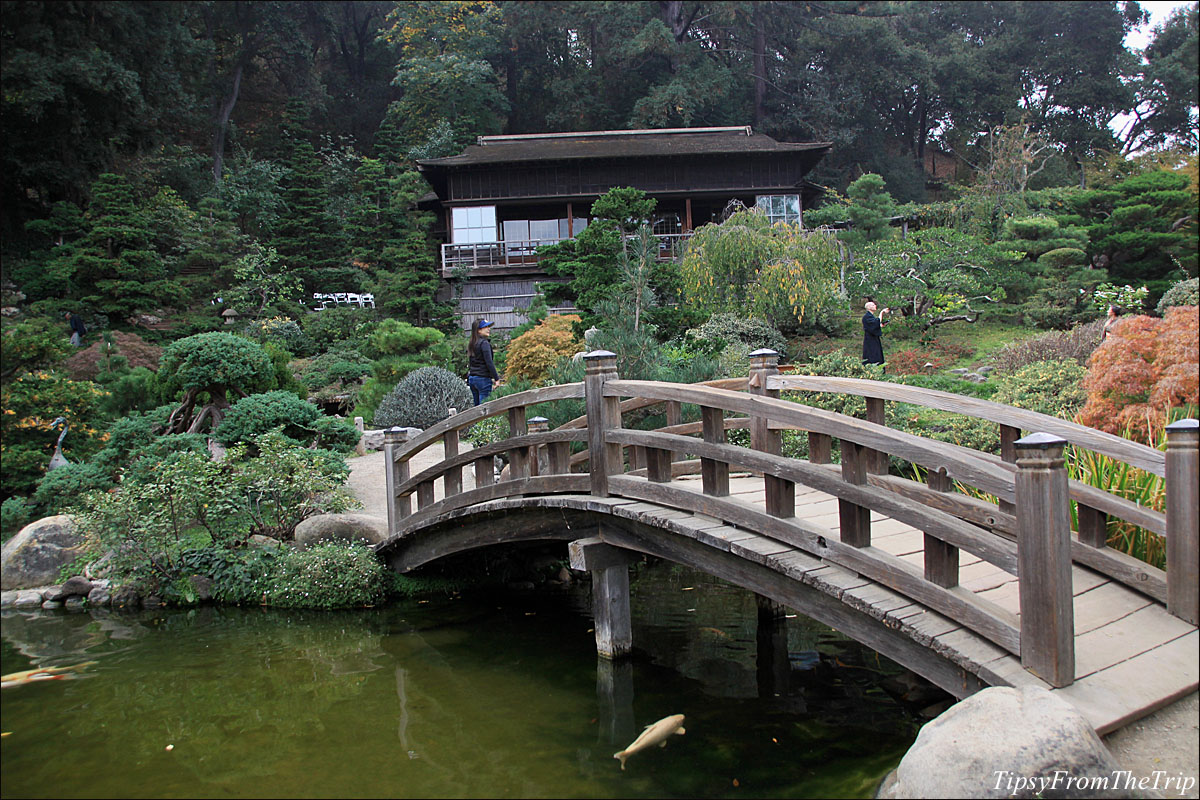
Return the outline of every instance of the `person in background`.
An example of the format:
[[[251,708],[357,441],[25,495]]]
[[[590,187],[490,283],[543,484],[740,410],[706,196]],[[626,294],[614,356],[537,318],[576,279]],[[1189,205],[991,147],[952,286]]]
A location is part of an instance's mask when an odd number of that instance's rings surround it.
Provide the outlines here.
[[[868,300],[865,305],[865,312],[862,318],[862,324],[864,335],[862,354],[863,364],[884,364],[884,359],[881,337],[881,328],[885,323],[883,316],[890,313],[890,308],[885,308],[876,316],[877,305],[874,301]]]
[[[494,323],[485,319],[478,319],[472,323],[470,340],[468,344],[468,357],[469,361],[468,382],[475,406],[486,402],[493,389],[499,382],[499,376],[494,365],[492,346],[490,342],[491,328]]]
[[[1101,338],[1102,342],[1108,337],[1123,311],[1120,307],[1112,305],[1108,307],[1107,315],[1102,329]]]
[[[64,317],[68,322],[70,327],[71,333],[70,341],[73,346],[77,347],[81,347],[81,339],[87,332],[86,326],[78,315],[72,312],[65,312]]]

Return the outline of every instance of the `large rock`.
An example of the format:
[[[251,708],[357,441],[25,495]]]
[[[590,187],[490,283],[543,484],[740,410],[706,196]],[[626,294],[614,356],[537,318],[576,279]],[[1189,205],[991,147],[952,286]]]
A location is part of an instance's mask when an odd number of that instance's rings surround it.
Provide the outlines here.
[[[0,588],[6,590],[50,585],[54,584],[62,567],[74,562],[79,555],[84,540],[70,515],[57,515],[39,520],[29,524],[5,544],[0,552]]]
[[[892,775],[881,785],[878,798],[1129,797],[1142,796],[1112,777],[1120,768],[1090,725],[1070,704],[1042,688],[991,687],[972,695],[921,728],[916,740]],[[1093,782],[1097,778],[1108,778],[1108,787]]]
[[[380,543],[387,538],[387,526],[385,521],[369,515],[348,513],[315,516],[303,521],[295,528],[295,543],[302,548],[326,541],[361,542],[371,545]]]

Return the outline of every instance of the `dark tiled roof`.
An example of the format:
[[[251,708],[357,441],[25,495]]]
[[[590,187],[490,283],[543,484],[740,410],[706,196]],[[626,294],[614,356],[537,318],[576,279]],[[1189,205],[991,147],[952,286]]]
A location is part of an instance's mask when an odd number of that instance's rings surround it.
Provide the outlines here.
[[[734,131],[674,132],[657,133],[612,131],[557,135],[553,136],[506,137],[467,147],[460,155],[417,161],[422,167],[442,168],[500,163],[584,159],[733,154],[780,154],[810,152],[819,157],[833,145],[829,142],[791,143],[779,142],[763,134],[747,133],[748,129],[738,129]]]

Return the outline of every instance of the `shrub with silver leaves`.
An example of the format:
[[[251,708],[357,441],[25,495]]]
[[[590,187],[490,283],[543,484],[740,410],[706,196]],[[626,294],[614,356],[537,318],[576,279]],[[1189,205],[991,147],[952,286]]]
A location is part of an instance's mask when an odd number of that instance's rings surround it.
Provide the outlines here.
[[[425,429],[448,417],[448,409],[464,410],[472,406],[471,392],[466,382],[447,370],[436,367],[423,367],[412,372],[402,379],[381,401],[373,420],[375,427],[385,427],[399,426]]]

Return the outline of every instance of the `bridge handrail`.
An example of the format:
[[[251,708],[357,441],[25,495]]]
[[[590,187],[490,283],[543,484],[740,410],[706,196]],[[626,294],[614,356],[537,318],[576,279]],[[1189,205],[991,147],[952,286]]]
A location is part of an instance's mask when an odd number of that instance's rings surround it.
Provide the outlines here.
[[[546,444],[586,441],[587,434],[586,430],[567,430],[558,429],[551,431],[522,434],[456,454],[397,484],[394,492],[399,496],[407,495],[417,490],[420,484],[435,480],[451,470],[485,458],[494,456],[520,448],[535,448]]]
[[[457,431],[508,410],[558,400],[583,398],[583,383],[571,383],[532,389],[495,399],[470,409],[458,413],[430,427],[395,450],[395,461],[406,461],[441,439],[448,431]]]
[[[1165,454],[1161,451],[1121,437],[1038,412],[1011,407],[991,401],[925,388],[865,379],[788,374],[772,376],[767,381],[767,389],[783,391],[806,391],[849,394],[912,404],[973,417],[1023,430],[1045,432],[1062,438],[1073,444],[1116,459],[1161,477],[1165,476]]]
[[[1009,502],[1014,500],[1012,473],[1002,464],[970,455],[970,451],[838,413],[776,398],[741,393],[708,387],[647,381],[617,380],[604,383],[604,395],[608,397],[633,396],[657,400],[677,400],[790,424],[799,428],[851,441],[878,451],[888,452],[934,471],[945,470],[952,476]]]
[[[687,384],[691,386],[705,386],[736,391],[743,391],[747,388],[748,378],[725,378],[694,384]],[[634,397],[621,402],[620,410],[622,414],[652,406],[662,401],[646,398]],[[557,429],[578,428],[587,428],[587,418],[586,414],[559,425]]]

